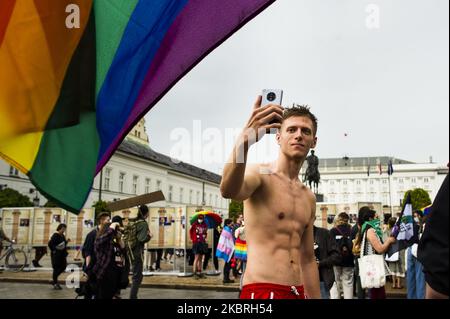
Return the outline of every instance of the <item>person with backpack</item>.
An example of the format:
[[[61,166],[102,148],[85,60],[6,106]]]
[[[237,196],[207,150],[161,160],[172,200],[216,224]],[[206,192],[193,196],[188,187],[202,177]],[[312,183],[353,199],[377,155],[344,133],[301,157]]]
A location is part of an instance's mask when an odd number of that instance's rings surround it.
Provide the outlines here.
[[[124,231],[124,240],[132,268],[132,283],[130,293],[130,299],[137,299],[138,291],[143,278],[144,245],[152,238],[149,226],[146,220],[149,214],[149,208],[145,205],[139,206],[138,216],[135,222],[131,221],[130,220]]]
[[[336,242],[337,247],[341,257],[341,261],[333,266],[335,277],[335,283],[330,291],[331,299],[341,299],[341,293],[342,291],[345,299],[353,299],[354,261],[354,257],[352,252],[353,244],[351,238],[352,229],[349,223],[349,215],[343,211],[337,217],[336,226],[330,230],[331,236]]]

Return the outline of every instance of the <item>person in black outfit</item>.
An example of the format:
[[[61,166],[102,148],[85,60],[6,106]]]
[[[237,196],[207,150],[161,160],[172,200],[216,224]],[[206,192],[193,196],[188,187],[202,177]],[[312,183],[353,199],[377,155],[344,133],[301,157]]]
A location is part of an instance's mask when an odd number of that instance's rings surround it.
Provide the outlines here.
[[[349,223],[348,224],[350,218],[348,214],[342,211],[337,217],[336,226],[330,230],[331,237],[336,241],[337,248],[341,256],[341,261],[333,266],[335,277],[336,284],[331,291],[332,299],[341,299],[341,292],[343,292],[344,299],[353,299],[354,269],[354,257],[352,251],[352,244],[351,235],[352,229]]]
[[[62,288],[58,283],[58,276],[65,271],[67,264],[67,259],[68,254],[67,249],[67,243],[70,242],[70,239],[66,240],[64,233],[67,227],[65,224],[59,224],[56,231],[52,236],[48,244],[51,251],[51,259],[53,270],[53,286],[55,290],[61,290]]]
[[[217,229],[221,226],[218,226],[213,229],[213,234],[214,238],[213,247],[209,249],[208,248],[208,252],[205,256],[203,266],[203,270],[206,270],[212,253],[213,258],[213,262],[216,274],[220,273],[219,268],[219,261],[217,256],[216,255],[217,246],[220,238],[220,231]]]
[[[331,236],[330,231],[324,228],[321,228],[314,226],[313,232],[314,234],[314,250],[319,269],[319,273],[321,294],[322,299],[330,299],[330,290],[334,283],[335,279],[334,271],[333,266],[340,262],[341,258],[340,254],[337,249],[335,242]]]
[[[420,240],[418,250],[418,259],[422,264],[424,269],[426,285],[426,299],[449,299],[449,176],[447,175],[435,199],[425,225],[423,234]]]

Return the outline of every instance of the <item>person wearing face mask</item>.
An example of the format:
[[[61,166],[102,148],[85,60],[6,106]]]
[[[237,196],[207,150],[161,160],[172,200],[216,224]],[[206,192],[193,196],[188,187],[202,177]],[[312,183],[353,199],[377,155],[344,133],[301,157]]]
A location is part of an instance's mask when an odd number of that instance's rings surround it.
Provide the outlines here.
[[[197,220],[192,225],[190,229],[190,237],[193,243],[194,264],[193,267],[195,278],[197,279],[206,277],[202,272],[202,262],[204,255],[206,255],[208,251],[208,247],[206,242],[207,234],[208,227],[204,221],[204,215],[199,215]]]

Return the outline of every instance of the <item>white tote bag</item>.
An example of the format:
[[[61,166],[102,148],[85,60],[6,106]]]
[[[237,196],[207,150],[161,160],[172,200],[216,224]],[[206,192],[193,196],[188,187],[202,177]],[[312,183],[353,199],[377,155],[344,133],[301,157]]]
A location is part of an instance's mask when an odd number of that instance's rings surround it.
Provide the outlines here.
[[[386,272],[384,256],[376,254],[368,255],[363,255],[364,251],[366,238],[366,234],[364,234],[361,249],[360,257],[358,260],[359,268],[359,272],[361,283],[362,288],[379,288],[384,286],[386,282]]]

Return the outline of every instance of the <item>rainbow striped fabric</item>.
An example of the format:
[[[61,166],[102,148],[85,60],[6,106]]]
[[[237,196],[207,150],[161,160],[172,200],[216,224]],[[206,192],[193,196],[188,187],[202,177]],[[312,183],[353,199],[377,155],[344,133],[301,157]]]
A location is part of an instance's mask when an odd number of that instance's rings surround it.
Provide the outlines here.
[[[246,241],[244,241],[238,238],[237,240],[236,238],[235,249],[235,257],[236,259],[240,259],[246,261],[247,259],[247,246]]]
[[[29,176],[30,180],[44,195],[64,208],[76,213],[82,208],[89,194],[94,177],[103,167],[129,131],[179,80],[214,49],[245,24],[271,4],[273,0],[37,0],[0,0],[0,156]]]

